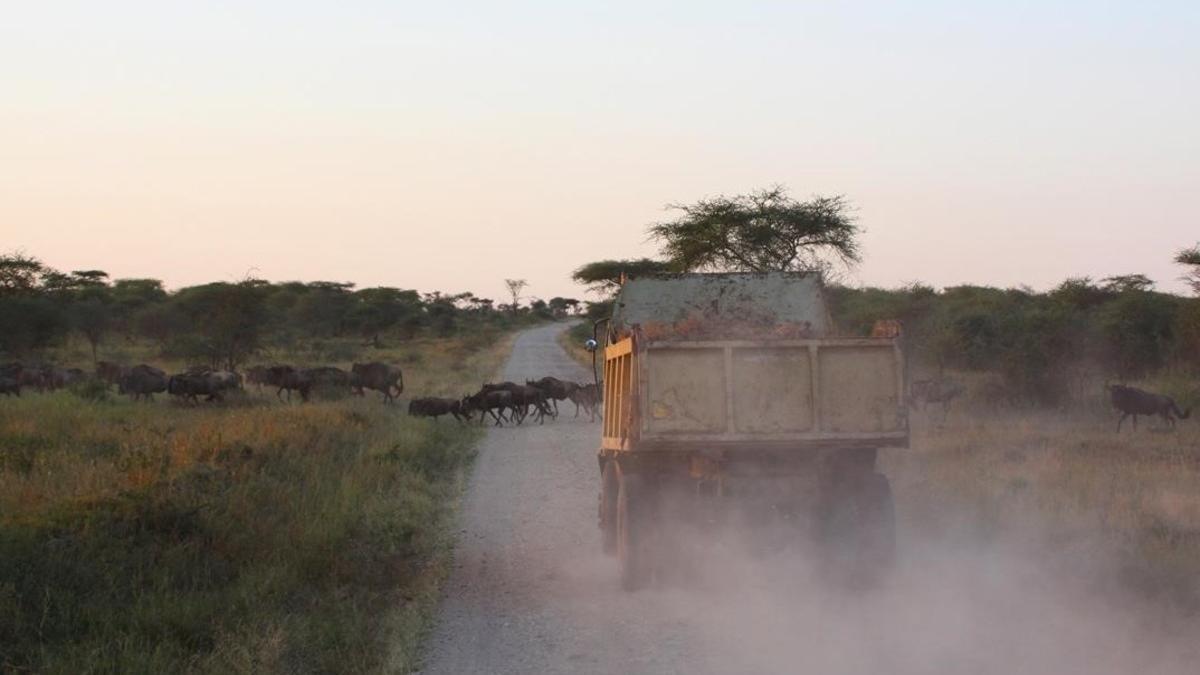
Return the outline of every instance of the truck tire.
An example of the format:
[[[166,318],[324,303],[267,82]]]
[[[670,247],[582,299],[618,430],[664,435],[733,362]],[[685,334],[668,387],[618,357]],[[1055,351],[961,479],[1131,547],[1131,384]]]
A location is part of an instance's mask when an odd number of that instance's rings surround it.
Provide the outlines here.
[[[873,473],[868,476],[863,488],[862,502],[865,510],[863,526],[862,546],[860,554],[863,558],[864,573],[871,577],[869,581],[874,582],[891,570],[895,563],[896,551],[896,533],[894,501],[889,481],[884,475]]]
[[[894,563],[896,543],[894,505],[890,484],[885,476],[872,472],[852,481],[840,482],[830,487],[825,498],[820,516],[820,536],[823,546],[826,565],[830,572],[852,586],[875,586],[890,571]]]
[[[636,591],[646,586],[652,578],[651,532],[652,520],[651,505],[644,479],[640,476],[622,473],[619,480],[617,504],[617,555],[619,563],[621,587],[626,591]]]
[[[601,476],[601,485],[599,497],[599,524],[601,532],[603,554],[616,556],[618,547],[618,504],[619,482],[616,461],[610,460],[604,463]]]

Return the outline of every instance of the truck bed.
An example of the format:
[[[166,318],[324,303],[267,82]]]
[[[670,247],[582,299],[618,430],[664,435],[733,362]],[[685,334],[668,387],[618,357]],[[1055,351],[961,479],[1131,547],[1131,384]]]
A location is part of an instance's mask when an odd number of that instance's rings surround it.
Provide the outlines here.
[[[608,347],[605,356],[605,428],[602,448],[615,451],[693,449],[868,447],[908,446],[908,428],[904,397],[904,358],[895,340],[872,338],[829,338],[758,341],[741,340],[649,341],[629,337]]]

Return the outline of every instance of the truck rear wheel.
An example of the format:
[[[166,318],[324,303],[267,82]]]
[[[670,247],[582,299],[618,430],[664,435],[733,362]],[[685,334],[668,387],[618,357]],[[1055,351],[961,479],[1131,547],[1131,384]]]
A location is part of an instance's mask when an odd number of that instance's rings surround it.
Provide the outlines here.
[[[896,544],[894,502],[889,482],[885,476],[872,472],[853,480],[832,485],[825,499],[820,521],[821,535],[829,570],[851,585],[868,586],[877,584],[894,565]]]
[[[601,476],[601,487],[599,497],[599,525],[601,530],[602,552],[608,555],[616,555],[618,548],[618,505],[619,481],[616,462],[610,459],[604,463]]]
[[[644,587],[651,581],[653,566],[651,547],[652,510],[650,498],[644,479],[640,476],[621,473],[617,501],[617,555],[619,563],[621,586],[625,591],[634,591]]]

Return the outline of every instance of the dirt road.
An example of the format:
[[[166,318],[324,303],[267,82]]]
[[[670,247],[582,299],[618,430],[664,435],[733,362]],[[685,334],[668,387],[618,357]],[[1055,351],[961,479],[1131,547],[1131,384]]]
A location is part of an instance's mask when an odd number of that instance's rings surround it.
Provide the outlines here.
[[[456,560],[425,659],[425,673],[600,673],[795,672],[830,673],[1185,673],[1200,655],[1178,632],[1114,598],[1098,598],[1077,568],[1064,578],[992,544],[949,546],[920,541],[911,528],[901,525],[902,565],[890,587],[867,595],[832,592],[807,572],[801,556],[749,561],[732,557],[717,565],[697,587],[654,589],[632,594],[618,592],[615,561],[600,554],[596,515],[598,425],[572,419],[572,403],[557,422],[491,430],[482,445],[463,508]],[[544,326],[520,335],[503,376],[514,381],[547,374],[586,382],[591,377],[561,350],[554,339],[562,326]]]
[[[682,656],[688,652],[686,623],[657,607],[653,594],[621,595],[616,590],[615,562],[600,555],[596,515],[597,464],[595,454],[601,426],[572,418],[574,404],[566,403],[557,422],[491,430],[482,445],[464,504],[456,560],[426,659],[426,673],[480,673],[619,672],[685,672]],[[591,376],[564,353],[555,340],[563,326],[553,325],[526,332],[518,338],[502,377],[514,381],[546,375],[586,382]]]

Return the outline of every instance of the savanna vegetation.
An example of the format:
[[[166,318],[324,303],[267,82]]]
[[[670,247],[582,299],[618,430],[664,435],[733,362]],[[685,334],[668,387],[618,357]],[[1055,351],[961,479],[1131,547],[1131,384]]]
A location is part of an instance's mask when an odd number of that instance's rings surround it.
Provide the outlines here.
[[[342,391],[291,404],[276,400],[274,388],[245,390],[199,406],[165,399],[138,403],[89,378],[57,391],[0,398],[0,672],[353,672],[412,669],[449,560],[449,527],[479,427],[414,418],[372,394],[360,399]],[[484,298],[383,288],[355,290],[349,284],[240,282],[211,284],[168,292],[155,280],[110,280],[102,271],[60,273],[27,256],[15,254],[0,258],[0,354],[4,360],[78,367],[90,373],[94,360],[153,364],[172,371],[198,364],[237,369],[259,362],[346,366],[357,359],[395,364],[404,370],[405,395],[462,396],[489,378],[504,358],[512,330],[570,311],[565,299],[496,306]]]
[[[160,280],[139,278],[112,279],[102,270],[61,272],[28,255],[16,252],[0,256],[0,359],[57,360],[77,365],[102,359],[124,363],[142,356],[235,370],[249,362],[278,360],[283,353],[313,361],[347,361],[360,347],[373,349],[422,337],[450,337],[487,330],[506,330],[534,321],[566,316],[581,304],[573,298],[531,299],[521,302],[522,279],[508,302],[502,305],[470,293],[447,294],[389,287],[355,288],[355,284],[330,281],[272,283],[251,278],[236,282],[217,282],[168,291]],[[88,346],[88,353],[63,352],[75,338]]]

